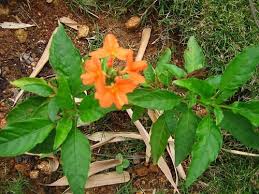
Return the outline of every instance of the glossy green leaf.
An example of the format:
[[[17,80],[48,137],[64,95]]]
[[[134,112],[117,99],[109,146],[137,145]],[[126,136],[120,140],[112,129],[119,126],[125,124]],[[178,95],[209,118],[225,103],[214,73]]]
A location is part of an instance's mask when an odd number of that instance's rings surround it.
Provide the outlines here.
[[[196,131],[196,138],[194,146],[193,144],[192,154],[192,158],[190,166],[189,166],[187,178],[185,183],[188,188],[206,169],[207,169],[210,163],[216,159],[221,148],[222,144],[222,136],[220,130],[209,116],[207,116],[200,122]]]
[[[205,57],[201,48],[196,40],[194,36],[191,36],[187,44],[187,48],[184,53],[184,62],[185,69],[186,69],[188,73],[190,73],[196,70],[203,68],[205,65]]]
[[[259,133],[255,128],[249,121],[249,120],[242,116],[238,114],[236,114],[228,110],[224,110],[223,113],[224,113],[224,117],[221,123],[221,127],[229,132],[238,140],[242,143],[247,146],[255,149],[259,149]]]
[[[173,77],[180,78],[182,78],[186,76],[186,75],[185,71],[173,64],[169,64],[165,63],[164,64],[160,64],[156,69],[156,73],[159,80],[161,82],[165,85],[168,86],[170,83]]]
[[[55,130],[52,130],[43,142],[38,144],[32,149],[28,152],[30,153],[41,154],[50,154],[54,152],[52,151],[56,151],[52,148],[54,147],[54,143],[56,132]]]
[[[64,142],[68,135],[72,127],[72,122],[71,118],[65,117],[64,117],[60,119],[57,124],[56,129],[56,134],[54,144],[54,150],[56,149]]]
[[[222,76],[219,88],[221,92],[217,99],[218,103],[220,103],[232,96],[238,89],[240,87],[243,85],[250,79],[258,64],[259,58],[259,46],[254,46],[246,49],[235,57],[228,65]]]
[[[54,122],[55,121],[58,119],[58,113],[60,109],[60,107],[58,105],[57,101],[55,97],[54,97],[49,101],[48,108],[48,113],[50,120]]]
[[[91,154],[90,145],[88,140],[85,135],[81,133],[78,129],[74,128],[75,129],[72,129],[68,136],[66,140],[63,144],[61,148],[61,157],[63,164],[63,169],[64,173],[67,178],[72,191],[75,194],[84,194],[84,187],[86,183],[88,175],[89,168],[91,160]]]
[[[185,88],[201,96],[202,97],[206,98],[210,98],[214,93],[214,88],[204,80],[202,80],[195,78],[188,78],[190,79],[178,80],[174,80],[176,81],[172,82],[178,86]]]
[[[166,48],[159,57],[157,63],[157,68],[160,64],[164,64],[172,62],[171,61],[171,57],[172,53],[170,49],[171,48]]]
[[[54,94],[54,92],[53,90],[44,79],[40,78],[36,78],[24,77],[26,78],[21,78],[12,82],[11,83],[11,84],[24,90],[30,92],[34,93],[40,96],[47,97],[53,94]]]
[[[120,153],[116,155],[116,159],[117,159],[121,161],[121,164],[117,165],[116,168],[116,172],[120,174],[124,171],[124,169],[128,168],[130,164],[129,160],[123,158],[122,154]]]
[[[219,107],[215,107],[214,109],[214,113],[216,121],[216,125],[218,126],[222,121],[224,117],[224,115],[222,109]]]
[[[163,154],[168,142],[168,138],[170,137],[170,133],[166,122],[164,117],[163,115],[158,118],[158,120],[152,125],[151,132],[150,144],[151,146],[151,153],[153,160],[154,163],[156,164],[161,156]]]
[[[74,105],[73,99],[71,93],[67,80],[64,76],[60,74],[57,79],[58,83],[58,88],[56,97],[56,101],[58,105],[61,109],[72,109]]]
[[[155,71],[151,64],[148,64],[148,66],[144,71],[144,73],[145,79],[147,83],[151,83],[155,82]]]
[[[247,102],[236,102],[231,105],[233,109],[231,110],[235,113],[237,113],[248,119],[253,125],[258,127],[259,125],[259,101],[251,101]]]
[[[215,90],[218,89],[221,81],[221,75],[214,75],[216,76],[212,76],[206,79],[206,80]]]
[[[49,120],[37,119],[33,119],[22,122],[19,122],[13,123],[9,125],[5,128],[0,131],[0,156],[4,157],[9,156],[14,156],[22,154],[30,150],[39,143],[43,142],[53,128],[54,126]]]
[[[99,103],[94,97],[94,95],[87,95],[87,97],[86,95],[81,103],[80,102],[79,111],[80,119],[84,122],[89,122],[87,123],[93,122],[101,118],[109,112],[113,111],[115,109],[111,108],[104,108],[100,107]]]
[[[46,102],[46,98],[35,96],[34,97],[30,97],[21,103],[17,105],[16,106],[15,108],[10,111],[7,117],[7,123],[10,124],[16,122],[22,121],[33,118],[48,118],[46,114],[42,114],[42,110],[40,111],[39,109],[44,109],[43,107],[45,106]]]
[[[79,52],[74,46],[71,40],[67,35],[63,26],[59,25],[57,32],[54,34],[50,50],[50,63],[53,68],[57,73],[57,74],[61,74],[65,75],[68,79],[68,82],[71,89],[72,94],[75,95],[81,92],[83,88],[82,83],[80,77],[82,73],[82,60]]]
[[[134,122],[142,117],[143,115],[146,111],[146,109],[138,106],[133,106],[132,109],[133,110],[132,121]]]
[[[180,164],[188,155],[191,152],[192,148],[195,138],[196,129],[198,124],[198,117],[194,114],[192,110],[191,111],[190,109],[185,112],[181,114],[180,119],[177,126],[175,130],[175,159],[176,165]]]
[[[155,109],[162,110],[169,110],[173,108],[180,103],[180,97],[173,93],[169,91],[165,90],[161,90],[157,89],[158,90],[144,89],[138,89],[128,95],[129,103],[138,106],[145,108]]]

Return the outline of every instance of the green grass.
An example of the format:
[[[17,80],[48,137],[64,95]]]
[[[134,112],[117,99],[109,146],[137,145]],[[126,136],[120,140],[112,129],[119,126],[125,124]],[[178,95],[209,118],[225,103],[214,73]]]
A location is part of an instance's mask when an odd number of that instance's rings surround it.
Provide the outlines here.
[[[136,192],[136,189],[133,187],[132,182],[133,181],[129,181],[129,182],[124,184],[119,188],[118,189],[116,193],[117,194],[132,194]]]
[[[211,193],[225,194],[232,193],[239,194],[243,194],[247,193],[248,194],[259,193],[259,165],[258,167],[259,159],[243,156],[239,156],[228,153],[223,153],[214,165],[210,167],[209,171],[201,178],[201,180],[208,183],[208,187],[206,188],[204,193],[210,194]]]
[[[14,178],[4,181],[4,183],[1,183],[0,189],[0,193],[3,194],[7,194],[5,193],[12,194],[25,194],[25,189],[30,187],[29,181],[24,177],[21,175],[17,176],[19,177]]]

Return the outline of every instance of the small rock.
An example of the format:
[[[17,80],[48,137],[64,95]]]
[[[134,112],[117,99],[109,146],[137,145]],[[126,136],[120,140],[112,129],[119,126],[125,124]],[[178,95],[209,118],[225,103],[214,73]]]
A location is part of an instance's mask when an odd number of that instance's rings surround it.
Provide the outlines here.
[[[87,36],[89,32],[89,27],[85,25],[80,25],[78,28],[78,33],[77,37],[79,38],[83,38]]]
[[[135,29],[139,26],[141,22],[141,18],[137,16],[134,16],[130,18],[125,24],[126,28],[129,29]]]
[[[25,43],[27,39],[28,35],[28,32],[26,30],[22,29],[19,29],[15,31],[15,35],[19,41],[21,43]]]
[[[51,174],[51,167],[49,163],[50,162],[44,161],[41,162],[41,163],[37,165],[37,168],[43,172],[45,174]]]
[[[26,176],[30,175],[29,174],[30,166],[28,164],[22,163],[21,164],[17,164],[15,165],[15,169],[20,173]]]
[[[39,176],[39,171],[37,170],[32,170],[30,173],[30,178],[33,179],[37,179]]]
[[[47,3],[52,3],[54,1],[52,0],[46,0]]]
[[[8,15],[9,13],[9,8],[2,5],[0,5],[0,15]]]

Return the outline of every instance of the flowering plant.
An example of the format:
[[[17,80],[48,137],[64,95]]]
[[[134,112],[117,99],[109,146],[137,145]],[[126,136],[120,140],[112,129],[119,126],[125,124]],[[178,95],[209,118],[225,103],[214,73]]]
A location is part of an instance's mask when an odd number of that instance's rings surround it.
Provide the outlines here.
[[[0,157],[20,155],[26,152],[37,153],[48,153],[61,151],[61,157],[63,169],[73,192],[77,194],[82,194],[87,180],[91,155],[90,145],[88,140],[78,127],[82,123],[91,123],[103,117],[109,112],[123,109],[124,105],[128,107],[133,107],[134,120],[138,119],[147,109],[159,110],[162,114],[152,126],[150,142],[152,155],[154,163],[158,162],[166,147],[170,136],[175,139],[175,147],[176,165],[180,164],[190,153],[192,158],[188,171],[186,186],[190,186],[206,169],[210,163],[216,159],[223,142],[221,129],[225,129],[245,145],[257,149],[259,148],[259,133],[255,130],[259,125],[259,101],[254,99],[248,102],[232,102],[228,99],[233,96],[238,89],[249,80],[259,61],[259,46],[249,47],[239,54],[230,62],[222,75],[213,76],[206,79],[198,79],[192,76],[195,71],[204,68],[206,63],[202,50],[193,36],[189,40],[184,55],[184,70],[171,63],[171,49],[166,49],[159,58],[155,69],[145,61],[134,61],[132,50],[120,47],[115,37],[111,33],[105,37],[103,47],[89,54],[88,58],[84,61],[61,25],[53,37],[50,53],[50,63],[56,74],[56,78],[47,81],[41,78],[23,78],[13,81],[12,84],[24,90],[35,94],[16,106],[8,115],[6,127],[0,131]],[[205,114],[198,114],[194,110],[198,106],[203,108]],[[144,70],[144,76],[140,73]]]

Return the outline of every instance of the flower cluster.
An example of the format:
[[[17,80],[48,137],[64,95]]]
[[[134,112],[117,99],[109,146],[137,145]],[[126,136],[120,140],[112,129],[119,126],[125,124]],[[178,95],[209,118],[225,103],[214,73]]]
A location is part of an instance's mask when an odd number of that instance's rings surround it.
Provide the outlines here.
[[[123,105],[128,104],[127,94],[133,91],[137,86],[145,81],[144,77],[140,74],[147,66],[146,61],[134,61],[133,56],[133,50],[127,49],[120,47],[117,40],[115,36],[109,33],[104,40],[103,47],[98,49],[95,51],[90,53],[91,58],[86,61],[84,67],[84,74],[81,75],[81,78],[84,85],[94,85],[96,90],[95,94],[95,98],[99,100],[100,107],[107,108],[114,104],[119,109],[121,109]],[[116,62],[119,62],[117,68],[115,65]],[[121,60],[124,63],[121,66]]]

